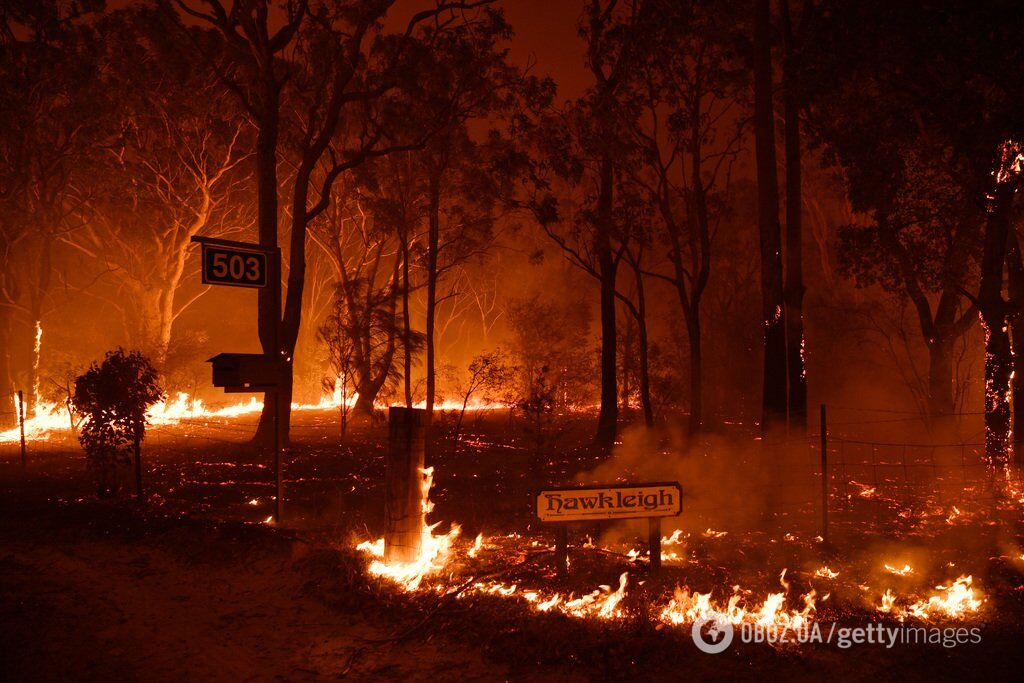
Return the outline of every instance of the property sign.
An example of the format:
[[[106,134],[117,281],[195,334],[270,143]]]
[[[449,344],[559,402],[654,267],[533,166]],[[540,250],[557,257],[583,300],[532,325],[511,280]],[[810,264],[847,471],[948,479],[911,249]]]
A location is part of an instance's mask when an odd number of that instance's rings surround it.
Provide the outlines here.
[[[678,482],[659,482],[615,485],[601,485],[578,488],[561,488],[542,490],[537,497],[537,517],[545,522],[560,522],[617,519],[672,517],[681,514],[682,488]]]
[[[202,283],[209,284],[262,288],[268,284],[268,253],[255,246],[249,248],[242,246],[216,244],[205,242],[202,245]]]

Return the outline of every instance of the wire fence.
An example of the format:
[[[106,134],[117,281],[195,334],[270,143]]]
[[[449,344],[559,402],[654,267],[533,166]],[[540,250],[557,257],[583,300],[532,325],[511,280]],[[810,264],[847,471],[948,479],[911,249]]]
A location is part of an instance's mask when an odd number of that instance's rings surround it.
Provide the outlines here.
[[[993,467],[986,461],[981,431],[961,441],[944,443],[904,442],[882,438],[873,439],[850,433],[922,419],[906,412],[866,408],[843,408],[848,412],[867,415],[864,420],[848,417],[827,423],[827,450],[825,455],[826,499],[822,497],[821,433],[762,442],[750,451],[748,462],[736,467],[737,489],[769,498],[773,509],[819,517],[825,504],[840,520],[845,515],[881,515],[883,506],[898,507],[929,501],[942,505],[959,505],[1000,496],[1000,490],[992,485]],[[173,467],[173,457],[158,465],[163,454],[178,454],[189,451],[186,444],[201,444],[214,448],[244,447],[251,439],[259,422],[256,416],[242,418],[180,419],[173,425],[155,425],[146,434],[146,448],[154,457],[153,466]],[[63,459],[80,462],[84,457],[74,434],[68,430],[27,442],[28,461]],[[335,419],[317,419],[291,424],[290,431],[298,448],[335,442],[340,432]],[[0,442],[0,463],[13,464],[21,460],[21,445],[16,441]],[[740,482],[743,473],[759,472],[751,481]],[[960,413],[956,418],[977,418],[980,413]],[[695,511],[703,512],[698,501]],[[530,451],[523,445],[524,456]],[[873,414],[886,415],[876,419]]]

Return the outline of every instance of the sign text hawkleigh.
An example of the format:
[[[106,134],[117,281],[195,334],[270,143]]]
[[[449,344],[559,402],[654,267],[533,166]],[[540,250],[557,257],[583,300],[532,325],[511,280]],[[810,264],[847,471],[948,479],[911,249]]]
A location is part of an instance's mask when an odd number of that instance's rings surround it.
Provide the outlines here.
[[[545,522],[562,522],[613,519],[672,517],[681,513],[682,488],[677,482],[651,483],[595,486],[580,488],[562,488],[542,490],[537,497],[537,517]]]

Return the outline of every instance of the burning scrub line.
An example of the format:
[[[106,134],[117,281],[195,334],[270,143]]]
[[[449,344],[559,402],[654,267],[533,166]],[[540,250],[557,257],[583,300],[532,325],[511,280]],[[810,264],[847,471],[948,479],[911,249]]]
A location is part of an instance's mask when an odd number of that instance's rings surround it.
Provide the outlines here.
[[[683,628],[706,621],[726,622],[731,630],[748,628],[753,642],[774,645],[790,643],[835,643],[841,647],[848,637],[853,644],[883,642],[863,640],[853,631],[842,630],[834,624],[828,625],[831,632],[825,640],[817,636],[827,624],[815,622],[819,603],[829,600],[830,594],[819,596],[813,588],[797,598],[802,607],[792,607],[784,569],[779,578],[783,590],[767,593],[763,600],[756,599],[752,591],[733,585],[731,597],[724,601],[714,599],[711,591],[704,593],[677,586],[669,602],[651,605],[651,615],[662,626]],[[358,547],[374,556],[370,571],[374,575],[388,579],[407,592],[426,591],[463,598],[478,595],[514,600],[539,613],[561,613],[574,619],[620,620],[626,616],[623,605],[630,583],[628,572],[620,575],[617,587],[602,585],[590,593],[565,595],[509,582],[468,579],[462,582],[450,576],[426,586],[428,575],[438,575],[448,568],[454,549],[448,538],[444,537],[442,557],[435,554],[415,567],[397,566],[390,567],[382,562],[383,542],[364,542]],[[985,600],[961,578],[948,587],[937,586],[938,593],[903,606],[889,605],[876,606],[876,612],[901,620],[914,620],[919,622],[964,620],[976,616]],[[900,624],[899,644],[941,644],[948,648],[949,633],[937,637],[933,632],[945,632],[941,628],[927,627],[927,639],[911,640],[920,634],[911,626]],[[476,539],[464,553],[478,557],[484,541]],[[958,636],[961,644],[977,641]],[[972,628],[968,632],[974,639],[977,629]],[[762,629],[762,636],[749,629]]]
[[[456,554],[477,560],[491,546],[481,534],[468,543],[459,543],[460,525],[452,524],[447,534],[434,533],[440,522],[429,524],[426,518],[434,508],[429,496],[433,481],[433,468],[421,469],[422,512],[420,556],[414,562],[384,563],[384,538],[359,543],[356,548],[373,556],[368,570],[372,575],[389,580],[406,592],[424,591],[461,598],[471,595],[484,595],[520,601],[539,613],[558,612],[574,618],[609,620],[623,619],[626,615],[623,604],[630,581],[627,571],[620,574],[617,587],[605,585],[583,595],[555,593],[538,588],[473,577],[457,578],[451,571]],[[650,605],[651,616],[663,626],[681,626],[710,621],[728,623],[729,629],[746,624],[785,631],[807,629],[814,623],[819,603],[829,599],[829,593],[819,597],[814,587],[798,597],[799,608],[790,606],[790,585],[784,568],[778,578],[782,590],[768,593],[762,601],[753,598],[753,592],[734,585],[730,597],[724,602],[712,599],[712,592],[702,593],[678,586],[666,603]],[[954,620],[975,616],[985,601],[972,585],[970,577],[961,577],[947,586],[936,586],[937,594],[899,606],[896,596],[888,590],[876,611],[900,619],[912,618],[923,621],[931,619]],[[678,543],[682,532],[678,530],[667,540]],[[612,503],[619,503],[614,493],[605,493]],[[837,576],[838,572],[824,568],[826,575]],[[671,502],[660,499],[649,502],[659,505]],[[600,494],[592,504],[600,505]],[[518,535],[510,534],[509,539],[519,539]],[[624,497],[637,495],[623,491]]]

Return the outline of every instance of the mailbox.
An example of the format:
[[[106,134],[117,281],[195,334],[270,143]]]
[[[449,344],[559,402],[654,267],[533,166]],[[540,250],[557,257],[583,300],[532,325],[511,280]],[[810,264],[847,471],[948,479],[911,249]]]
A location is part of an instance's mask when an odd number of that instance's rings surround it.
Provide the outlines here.
[[[263,354],[221,353],[208,360],[213,365],[213,386],[224,388],[226,392],[260,392],[274,389],[279,385],[283,370],[283,363],[272,356]]]

